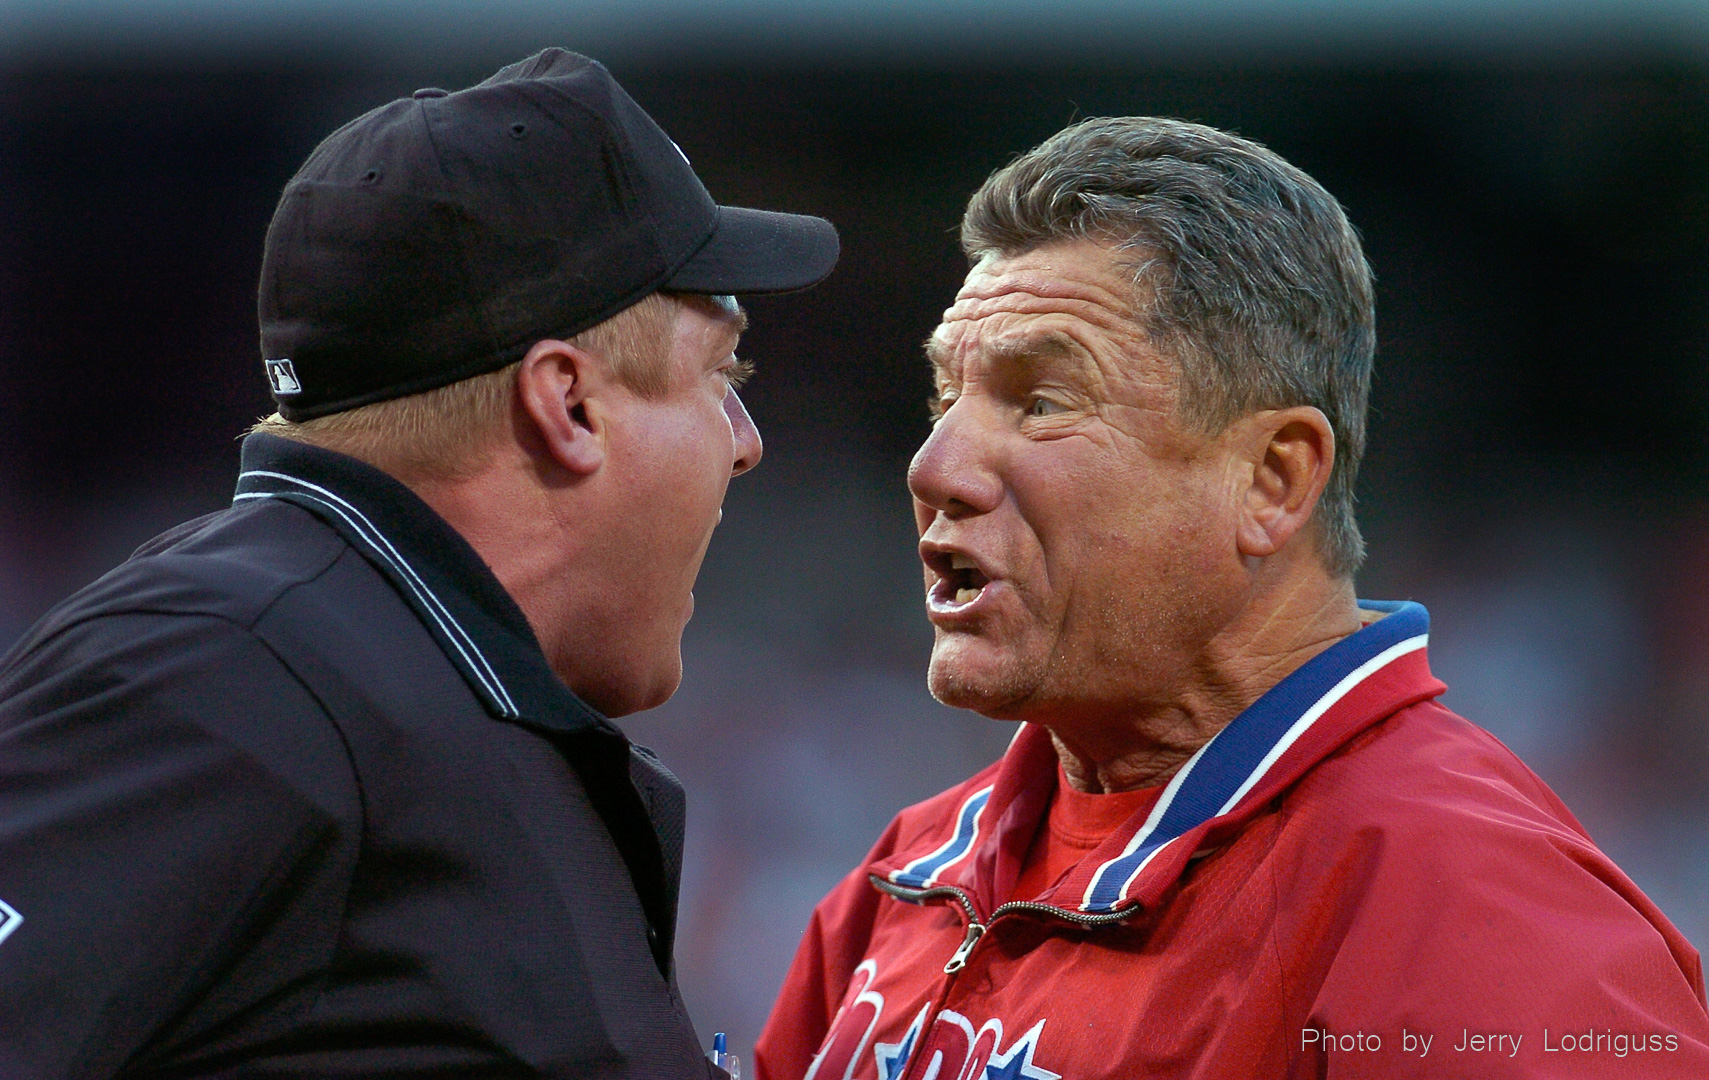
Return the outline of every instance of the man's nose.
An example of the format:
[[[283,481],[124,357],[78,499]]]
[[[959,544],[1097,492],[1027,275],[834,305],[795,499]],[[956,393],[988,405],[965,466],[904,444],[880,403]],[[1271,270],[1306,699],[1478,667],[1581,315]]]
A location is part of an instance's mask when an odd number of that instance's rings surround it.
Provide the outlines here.
[[[734,438],[735,455],[732,470],[732,476],[738,476],[757,466],[763,453],[763,444],[760,434],[736,391],[732,388],[725,394],[724,407],[730,421]]]
[[[938,421],[914,457],[908,473],[908,487],[915,498],[927,508],[956,517],[991,512],[1002,499],[1002,484],[994,468],[994,432],[985,422],[979,402],[964,398],[954,401]]]

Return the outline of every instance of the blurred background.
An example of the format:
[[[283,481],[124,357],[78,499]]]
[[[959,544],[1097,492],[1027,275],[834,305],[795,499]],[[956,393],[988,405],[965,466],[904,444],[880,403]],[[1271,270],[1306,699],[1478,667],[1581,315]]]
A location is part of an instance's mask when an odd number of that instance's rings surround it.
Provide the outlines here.
[[[761,372],[744,396],[767,441],[764,467],[735,483],[698,588],[682,690],[668,706],[624,723],[677,769],[691,793],[680,977],[703,1034],[726,1029],[744,1054],[758,1031],[812,904],[863,855],[892,812],[964,777],[999,755],[1011,729],[933,704],[922,683],[929,643],[903,472],[925,430],[927,378],[918,347],[963,276],[954,232],[964,200],[988,172],[1078,117],[1158,113],[1226,127],[1266,143],[1318,178],[1347,205],[1378,275],[1380,347],[1360,513],[1372,551],[1362,595],[1422,600],[1433,612],[1433,662],[1452,706],[1499,735],[1557,789],[1597,840],[1702,949],[1709,943],[1709,5],[1561,0],[892,1],[406,3],[402,0],[0,0],[0,650],[57,601],[167,526],[228,500],[241,429],[270,407],[259,365],[253,300],[263,233],[281,187],[321,136],[359,113],[423,86],[462,87],[547,44],[598,56],[681,145],[720,201],[826,215],[842,229],[846,256],[830,282],[800,297],[754,302],[745,352]]]

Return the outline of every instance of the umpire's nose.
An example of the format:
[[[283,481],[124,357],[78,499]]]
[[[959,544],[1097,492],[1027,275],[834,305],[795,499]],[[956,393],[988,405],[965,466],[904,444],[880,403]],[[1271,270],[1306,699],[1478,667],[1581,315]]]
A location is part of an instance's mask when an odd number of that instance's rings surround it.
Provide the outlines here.
[[[734,442],[734,456],[732,476],[738,476],[756,467],[763,453],[763,444],[760,434],[735,389],[731,388],[727,392],[724,402],[724,407],[731,424]]]

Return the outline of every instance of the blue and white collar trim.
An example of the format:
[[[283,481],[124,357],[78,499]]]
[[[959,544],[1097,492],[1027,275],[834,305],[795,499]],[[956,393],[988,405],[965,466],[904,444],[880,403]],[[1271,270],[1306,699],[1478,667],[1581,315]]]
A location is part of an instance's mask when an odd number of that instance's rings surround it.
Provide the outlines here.
[[[1266,693],[1201,748],[1173,777],[1148,817],[1119,856],[1103,863],[1093,874],[1082,896],[1080,910],[1097,915],[1112,912],[1126,900],[1130,889],[1153,859],[1170,843],[1213,818],[1229,813],[1265,776],[1275,763],[1323,714],[1372,675],[1402,657],[1427,647],[1429,615],[1419,603],[1361,601],[1359,606],[1388,614],[1314,657]]]
[[[890,875],[890,880],[899,885],[920,889],[932,887],[942,873],[959,862],[976,847],[981,833],[981,821],[995,786],[989,785],[975,792],[963,802],[957,813],[955,830],[951,838],[936,850],[927,855],[912,861]]]

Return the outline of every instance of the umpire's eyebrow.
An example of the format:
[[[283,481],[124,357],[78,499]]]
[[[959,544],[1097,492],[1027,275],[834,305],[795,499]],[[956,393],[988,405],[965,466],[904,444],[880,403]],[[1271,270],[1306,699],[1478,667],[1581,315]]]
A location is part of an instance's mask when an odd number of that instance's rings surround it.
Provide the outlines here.
[[[749,318],[745,309],[733,295],[720,294],[709,296],[710,300],[735,322],[735,329],[738,334],[745,333],[749,326]]]

